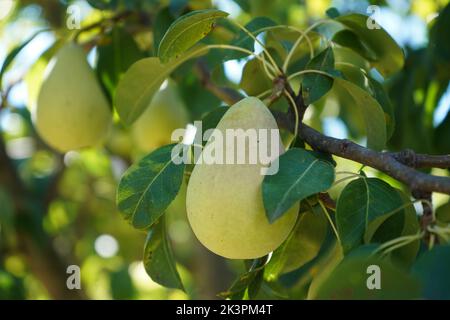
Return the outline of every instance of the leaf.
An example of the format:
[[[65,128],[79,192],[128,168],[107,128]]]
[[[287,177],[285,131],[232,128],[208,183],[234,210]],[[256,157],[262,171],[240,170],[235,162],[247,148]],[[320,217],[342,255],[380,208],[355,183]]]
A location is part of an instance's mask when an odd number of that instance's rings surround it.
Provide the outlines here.
[[[263,66],[261,61],[255,58],[250,60],[246,63],[242,72],[241,82],[240,80],[239,87],[242,89],[250,96],[257,96],[263,92],[272,88],[273,84],[264,71]]]
[[[161,217],[157,223],[153,226],[149,232],[145,243],[143,263],[147,273],[153,281],[163,286],[170,288],[174,288],[184,290],[182,282],[178,272],[177,271],[172,249],[166,234],[165,221],[164,217]]]
[[[119,183],[117,197],[117,204],[125,219],[129,220],[135,228],[142,229],[150,226],[157,221],[176,196],[180,188],[182,182],[184,170],[184,164],[174,164],[172,156],[172,149],[176,144],[172,144],[160,148],[149,154],[137,163],[132,165],[124,174]]]
[[[313,73],[309,73],[304,75],[302,82],[303,96],[307,105],[313,103],[319,99],[323,96],[332,88],[333,82],[333,78],[324,75]],[[334,57],[332,48],[328,47],[317,55],[307,64],[306,69],[318,70],[326,72],[332,71],[334,68]]]
[[[243,299],[246,293],[252,298],[257,295],[259,289],[261,285],[263,280],[264,268],[267,261],[268,256],[247,261],[251,264],[248,271],[238,277],[227,291],[219,293],[218,296],[227,299],[235,300],[239,299]]]
[[[3,77],[8,68],[14,60],[15,58],[21,51],[23,49],[34,39],[41,33],[43,32],[50,31],[47,29],[43,29],[36,32],[30,37],[22,43],[11,50],[4,60],[4,61],[0,70],[0,89],[2,89],[3,83]]]
[[[352,109],[347,110],[352,113],[355,108],[360,113],[364,120],[366,129],[367,141],[367,146],[372,149],[377,150],[382,150],[385,146],[387,138],[385,115],[382,108],[376,100],[367,92],[351,82],[340,78],[335,78],[334,84],[336,92],[347,96],[352,101],[351,105],[344,107]]]
[[[172,16],[171,9],[168,7],[162,7],[157,13],[155,17],[155,19],[153,27],[153,44],[154,50],[157,51],[157,50],[162,39],[169,28],[174,21],[174,17]],[[155,56],[158,53],[156,52],[155,52]]]
[[[94,8],[101,10],[115,10],[118,4],[118,0],[87,0],[88,3]]]
[[[97,47],[98,53],[98,61],[96,69],[98,75],[103,84],[106,88],[110,97],[114,92],[120,78],[132,64],[145,57],[131,35],[125,31],[122,27],[115,27],[109,35],[110,39],[109,43]]]
[[[172,23],[159,44],[158,53],[160,60],[164,63],[168,62],[171,58],[176,57],[190,48],[207,35],[212,29],[216,20],[220,18],[228,16],[228,13],[214,9],[206,9],[202,10],[194,11],[182,16]]]
[[[273,175],[265,175],[262,186],[263,202],[268,220],[272,223],[281,216],[297,202],[309,196],[326,190],[331,187],[334,180],[334,167],[329,163],[318,158],[309,152],[303,149],[294,148],[279,156],[279,169],[277,173]]]
[[[371,252],[364,247],[359,252],[355,252],[343,258],[344,259],[318,287],[317,292],[316,299],[352,300],[357,299],[365,300],[392,299],[416,299],[420,297],[420,285],[417,280],[406,273],[402,270],[397,268],[385,260],[381,260],[371,257]],[[380,267],[380,279],[381,289],[368,289],[367,284],[369,277],[374,274],[368,272],[368,267],[372,265]]]
[[[204,145],[205,145],[209,139],[210,136],[206,134],[208,130],[213,129],[215,129],[217,125],[223,116],[229,108],[227,107],[219,107],[215,109],[206,114],[202,119],[202,130],[197,133],[198,134],[203,134],[201,138],[203,146]]]
[[[351,13],[353,14],[343,15],[334,19],[341,23],[357,37],[366,50],[354,48],[356,51],[367,58],[371,59],[372,66],[378,69],[383,76],[389,76],[401,70],[404,63],[404,55],[402,50],[387,32],[383,29],[369,29],[367,26],[368,17],[361,14]],[[353,38],[351,43],[355,43]]]
[[[246,24],[245,27],[253,36],[257,37],[265,28],[270,27],[277,25],[272,19],[265,17],[256,17]],[[231,44],[248,50],[253,52],[255,48],[254,49],[255,40],[251,37],[243,30],[239,30],[238,34]],[[248,54],[234,51],[232,52],[227,52],[225,59],[227,60],[243,58]]]
[[[360,178],[351,182],[345,187],[340,196],[337,203],[336,216],[337,227],[344,253],[348,253],[349,251],[362,244],[364,239],[367,241],[372,237],[366,235],[369,229],[375,230],[383,222],[393,214],[403,203],[397,191],[384,181],[376,178]]]
[[[395,127],[395,113],[389,98],[382,84],[377,81],[371,77],[359,67],[346,64],[337,66],[337,69],[342,72],[346,79],[354,84],[355,84],[368,93],[375,99],[383,110],[386,126],[386,131],[387,137],[391,137],[394,131]]]
[[[180,65],[190,59],[199,56],[199,49],[195,49],[164,65],[160,62],[158,58],[153,57],[142,59],[133,64],[122,77],[116,89],[115,104],[116,109],[122,121],[129,125],[133,123],[145,110],[149,105],[154,95],[159,89],[168,76]]]
[[[319,252],[326,235],[328,223],[324,215],[309,211],[307,211],[300,215],[293,230],[285,242],[279,248],[274,251],[270,260],[265,269],[265,275],[268,280],[276,279],[279,275],[290,272],[299,268],[316,257]]]
[[[446,245],[439,245],[421,255],[414,265],[412,271],[412,273],[421,281],[423,288],[423,298],[428,299],[450,299],[450,275],[449,271],[450,265],[450,246]]]

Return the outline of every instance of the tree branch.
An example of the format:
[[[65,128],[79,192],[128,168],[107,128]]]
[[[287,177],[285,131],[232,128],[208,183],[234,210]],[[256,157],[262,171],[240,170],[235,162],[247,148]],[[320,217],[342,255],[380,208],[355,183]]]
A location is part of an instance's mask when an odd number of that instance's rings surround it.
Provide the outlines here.
[[[438,156],[419,154],[409,151],[405,151],[396,153],[388,152],[378,152],[359,145],[347,139],[339,139],[327,136],[306,125],[301,121],[298,129],[299,137],[309,144],[313,149],[331,154],[360,163],[378,170],[392,177],[408,186],[412,191],[435,192],[450,194],[450,178],[430,175],[416,170],[413,168],[435,167],[444,168],[448,168],[450,163],[450,155]],[[228,103],[233,104],[239,100],[238,95],[234,94],[230,94],[230,89],[217,86],[207,77],[200,73],[201,79],[205,85],[205,88]],[[292,112],[285,113],[273,112],[280,127],[293,131],[295,125],[292,116]],[[301,99],[296,95],[294,100],[297,105],[291,106],[302,112],[306,107]],[[292,88],[286,83],[287,93],[293,94]],[[409,161],[412,153],[413,155],[413,161]]]

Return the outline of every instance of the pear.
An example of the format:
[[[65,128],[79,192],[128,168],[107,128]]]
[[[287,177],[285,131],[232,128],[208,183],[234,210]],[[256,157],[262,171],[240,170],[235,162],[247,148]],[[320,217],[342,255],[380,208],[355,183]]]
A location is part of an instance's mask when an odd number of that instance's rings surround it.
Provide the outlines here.
[[[48,145],[61,152],[97,145],[101,142],[107,133],[111,123],[111,111],[107,100],[93,71],[87,62],[86,57],[81,47],[73,43],[68,43],[61,48],[50,63],[46,72],[46,76],[40,90],[34,117],[34,121],[38,132],[41,137]]]
[[[247,155],[245,163],[223,164],[204,162],[197,162],[191,175],[188,185],[186,200],[188,219],[195,235],[203,245],[213,252],[221,256],[232,259],[251,259],[261,257],[276,249],[288,236],[295,224],[299,207],[297,203],[280,218],[270,225],[265,213],[263,203],[261,186],[264,176],[261,172],[261,168],[268,167],[257,160],[256,164],[249,161]],[[234,105],[225,113],[216,128],[224,137],[223,158],[226,159],[226,154],[233,151],[236,156],[236,145],[227,147],[226,139],[226,129],[269,129],[278,129],[275,120],[269,110],[259,99],[252,97],[247,97]],[[257,152],[254,144],[245,143],[245,154],[249,155],[249,152]],[[271,162],[285,151],[280,140],[277,154],[270,157]],[[211,136],[201,154],[204,154],[214,139]],[[259,139],[257,149],[262,145]]]
[[[153,98],[150,104],[144,112],[132,126],[132,133],[133,139],[140,150],[145,152],[149,152],[162,146],[172,143],[171,136],[174,130],[180,128],[184,128],[188,122],[188,114],[185,106],[178,92],[175,84],[169,82],[167,86],[156,93]]]

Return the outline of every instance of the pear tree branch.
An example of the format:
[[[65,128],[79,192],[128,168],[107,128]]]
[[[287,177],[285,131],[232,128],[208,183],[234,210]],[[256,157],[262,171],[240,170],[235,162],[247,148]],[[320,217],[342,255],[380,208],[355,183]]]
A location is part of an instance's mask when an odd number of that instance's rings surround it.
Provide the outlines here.
[[[407,150],[398,152],[379,152],[357,144],[347,139],[339,139],[325,135],[307,125],[300,121],[299,123],[298,134],[301,139],[310,145],[313,149],[351,160],[378,170],[390,176],[403,183],[415,192],[437,192],[446,194],[450,194],[450,178],[432,175],[416,170],[416,168],[450,168],[450,155],[436,155],[418,154],[411,150]],[[212,82],[206,71],[199,74],[206,88],[218,97],[230,104],[239,101],[239,95],[237,92],[230,94],[231,90],[228,88],[219,87]],[[295,122],[291,112],[286,113],[274,112],[275,117],[280,127],[282,127],[294,132]],[[304,103],[301,94],[294,94],[292,89],[286,80],[286,91],[294,97],[295,104],[293,107],[298,109],[300,115],[303,115],[307,107]]]

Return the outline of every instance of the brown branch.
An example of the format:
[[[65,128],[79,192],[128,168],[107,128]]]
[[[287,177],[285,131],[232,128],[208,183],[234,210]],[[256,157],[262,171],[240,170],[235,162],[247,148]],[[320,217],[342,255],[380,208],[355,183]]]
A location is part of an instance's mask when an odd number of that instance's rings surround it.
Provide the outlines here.
[[[195,66],[195,71],[197,74],[204,87],[221,100],[230,105],[231,105],[243,98],[241,94],[235,90],[225,87],[216,85],[211,79],[211,74],[205,62],[200,59],[197,62]]]
[[[432,156],[420,154],[414,154],[414,160],[411,166],[406,165],[407,161],[405,156],[405,152],[396,153],[386,152],[378,152],[359,145],[347,139],[339,139],[327,136],[308,126],[301,122],[299,125],[299,137],[309,144],[313,149],[331,154],[360,163],[378,170],[392,177],[408,186],[412,191],[433,192],[437,192],[450,194],[450,178],[430,175],[416,170],[414,168],[433,166],[442,168],[447,166],[450,156]],[[230,104],[236,103],[239,99],[236,94],[230,95],[229,90],[215,85],[209,77],[205,77],[203,72],[199,74],[207,89],[220,98],[226,97],[225,101]],[[295,125],[292,116],[292,112],[286,113],[273,112],[280,127],[293,131]],[[307,109],[299,95],[295,96],[295,108],[300,111]],[[286,89],[290,95],[294,92],[286,82]]]
[[[408,149],[400,152],[392,153],[390,154],[398,161],[404,164],[414,168],[440,168],[445,169],[450,168],[450,155],[437,155],[417,154],[412,150]]]
[[[120,12],[111,17],[104,19],[102,19],[93,23],[83,27],[77,31],[74,37],[75,42],[77,40],[81,33],[89,31],[98,28],[103,28],[105,24],[109,23],[114,24],[132,15],[134,12],[130,10],[126,10],[121,12]]]
[[[327,136],[306,125],[301,123],[299,129],[299,137],[316,150],[332,154],[347,159],[355,161],[383,172],[408,186],[412,190],[418,190],[428,192],[437,192],[450,194],[450,178],[446,177],[435,176],[418,171],[400,162],[390,152],[378,152],[359,145],[347,139],[339,139]],[[282,115],[278,114],[278,118],[279,124],[288,128],[293,128],[292,121],[284,119]]]

